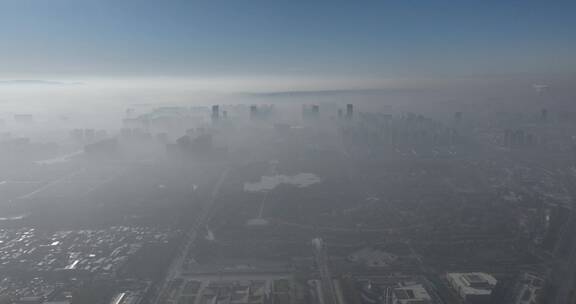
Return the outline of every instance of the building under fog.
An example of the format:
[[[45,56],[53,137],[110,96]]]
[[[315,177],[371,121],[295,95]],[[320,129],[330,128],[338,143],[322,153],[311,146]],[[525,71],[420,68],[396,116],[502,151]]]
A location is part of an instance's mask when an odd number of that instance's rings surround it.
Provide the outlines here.
[[[497,281],[492,275],[484,273],[475,272],[473,273],[448,273],[447,278],[451,286],[460,297],[463,302],[467,304],[490,303],[492,292],[497,283]]]
[[[220,116],[220,114],[219,105],[213,105],[212,108],[211,118],[213,122],[217,122],[219,120]]]
[[[352,119],[353,117],[353,105],[351,104],[347,104],[346,107],[346,118],[348,119]]]

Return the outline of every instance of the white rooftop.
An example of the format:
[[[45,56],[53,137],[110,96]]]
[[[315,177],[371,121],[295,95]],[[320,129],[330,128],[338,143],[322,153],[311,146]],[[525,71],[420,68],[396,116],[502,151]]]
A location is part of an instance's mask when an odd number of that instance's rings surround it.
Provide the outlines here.
[[[421,284],[412,284],[414,285],[402,286],[404,287],[395,288],[394,292],[397,303],[401,304],[420,303],[425,303],[431,301],[431,297],[424,286]],[[408,296],[401,296],[401,292],[405,292]]]
[[[492,275],[486,273],[476,272],[470,273],[448,273],[447,276],[449,281],[458,289],[460,293],[467,295],[490,295],[497,281]]]

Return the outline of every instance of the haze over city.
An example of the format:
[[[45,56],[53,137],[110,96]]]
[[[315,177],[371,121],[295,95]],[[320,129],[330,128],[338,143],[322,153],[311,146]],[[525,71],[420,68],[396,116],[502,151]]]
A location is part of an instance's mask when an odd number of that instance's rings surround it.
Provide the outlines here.
[[[0,0],[0,304],[561,304],[576,303],[576,23],[576,1],[304,1]]]

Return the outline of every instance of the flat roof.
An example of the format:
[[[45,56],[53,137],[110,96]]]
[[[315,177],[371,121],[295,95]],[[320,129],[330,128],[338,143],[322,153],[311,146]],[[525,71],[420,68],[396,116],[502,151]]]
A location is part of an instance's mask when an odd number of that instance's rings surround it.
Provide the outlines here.
[[[448,273],[447,276],[450,282],[455,285],[454,287],[458,289],[463,293],[467,295],[490,295],[492,292],[492,288],[496,285],[497,281],[492,275],[485,273],[477,272],[472,273]]]

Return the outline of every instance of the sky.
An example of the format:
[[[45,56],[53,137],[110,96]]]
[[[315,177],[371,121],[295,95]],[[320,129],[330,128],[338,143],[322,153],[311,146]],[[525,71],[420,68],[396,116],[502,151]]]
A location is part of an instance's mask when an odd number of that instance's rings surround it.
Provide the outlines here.
[[[209,79],[225,79],[227,84],[242,80],[278,79],[283,83],[295,83],[297,88],[311,81],[334,83],[333,87],[342,87],[343,82],[352,87],[362,86],[369,87],[375,82],[392,83],[399,79],[434,79],[483,75],[544,75],[576,72],[576,1],[497,1],[439,0],[367,1],[232,0],[228,1],[154,0],[0,0],[0,80],[7,81],[25,79],[84,81],[88,79],[195,79],[203,83],[211,83]]]

